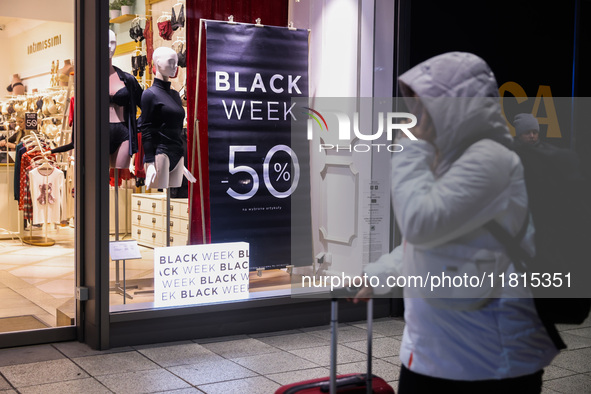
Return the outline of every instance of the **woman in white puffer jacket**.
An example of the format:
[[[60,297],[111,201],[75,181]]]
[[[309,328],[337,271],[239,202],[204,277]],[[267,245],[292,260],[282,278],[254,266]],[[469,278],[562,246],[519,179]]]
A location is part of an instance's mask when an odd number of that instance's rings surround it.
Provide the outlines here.
[[[387,275],[395,274],[430,276],[475,276],[487,278],[483,287],[422,288],[408,285],[404,290],[406,323],[400,353],[402,367],[398,393],[457,392],[503,392],[536,393],[541,391],[543,370],[558,352],[537,315],[530,291],[522,286],[510,287],[509,274],[516,272],[500,244],[482,226],[493,218],[514,235],[520,231],[528,216],[527,199],[522,166],[517,155],[508,148],[511,138],[500,108],[497,83],[488,65],[476,55],[454,52],[437,56],[418,65],[399,77],[402,91],[419,122],[411,131],[419,140],[404,138],[396,141],[405,147],[402,152],[394,154],[392,162],[392,204],[403,237],[402,252],[402,272],[397,273],[386,257],[366,267],[365,273],[380,277],[383,284]],[[533,254],[533,226],[530,222],[521,246]],[[490,286],[490,278],[500,278],[503,273],[505,280]],[[372,292],[377,296],[389,289],[378,287]],[[364,298],[373,289],[365,289],[357,297]]]

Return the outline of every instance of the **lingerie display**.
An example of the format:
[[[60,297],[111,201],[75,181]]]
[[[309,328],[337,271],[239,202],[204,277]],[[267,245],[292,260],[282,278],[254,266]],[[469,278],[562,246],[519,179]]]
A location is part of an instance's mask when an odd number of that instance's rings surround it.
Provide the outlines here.
[[[134,20],[129,31],[130,36],[134,41],[138,43],[145,39],[144,32],[140,25],[140,21],[138,20]]]
[[[122,122],[118,123],[110,123],[109,146],[109,154],[115,153],[122,143],[130,139],[129,130],[126,123]]]
[[[142,114],[139,121],[144,151],[144,162],[154,164],[156,155],[165,153],[168,157],[170,165],[169,171],[174,169],[184,154],[184,147],[182,133],[185,114],[178,92],[171,88],[171,83],[155,77],[153,85],[145,91],[142,97]]]
[[[148,64],[147,57],[146,55],[140,55],[138,56],[133,56],[131,57],[132,69],[133,75],[136,77],[143,77],[145,69]]]
[[[14,88],[20,86],[25,86],[21,83],[23,82],[17,82],[13,84],[9,84],[7,87],[7,91],[9,92],[13,92]]]
[[[130,98],[129,90],[128,90],[126,86],[124,86],[124,87],[120,89],[113,95],[109,96],[109,100],[110,102],[119,106],[124,106],[129,102]]]
[[[177,64],[179,67],[186,68],[186,49],[184,48],[184,44],[181,44],[177,52],[178,61]]]
[[[180,28],[183,28],[185,23],[184,8],[184,4],[181,4],[181,6],[178,17],[176,17],[174,7],[172,8],[171,25],[172,30],[175,31]]]
[[[165,40],[170,40],[172,39],[173,31],[170,20],[166,20],[158,22],[157,23],[159,31],[159,35]]]
[[[116,147],[113,151],[114,146],[119,147],[122,142],[128,140],[130,141],[128,154],[131,156],[137,151],[138,142],[137,141],[137,124],[136,120],[137,108],[140,104],[143,90],[133,75],[125,72],[115,66],[113,66],[118,75],[119,79],[124,83],[125,87],[116,92],[114,95],[110,96],[110,103],[124,107],[124,115],[125,121],[122,123],[111,123],[110,128],[110,153],[115,153]],[[126,135],[124,139],[123,134]]]
[[[153,45],[153,37],[152,22],[152,18],[147,16],[146,20],[146,24],[143,35],[146,41],[146,51],[147,63],[150,67],[152,63],[152,55],[154,50]]]

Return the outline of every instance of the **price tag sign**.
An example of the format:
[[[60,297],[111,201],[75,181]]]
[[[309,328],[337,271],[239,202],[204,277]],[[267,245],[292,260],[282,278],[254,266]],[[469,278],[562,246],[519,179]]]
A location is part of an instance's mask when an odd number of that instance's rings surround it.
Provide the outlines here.
[[[38,128],[38,122],[37,113],[31,113],[27,112],[26,114],[25,112],[25,129],[28,130],[37,130]]]
[[[113,261],[122,260],[141,259],[142,257],[136,240],[130,240],[126,241],[113,241],[109,243],[109,248],[110,256]]]

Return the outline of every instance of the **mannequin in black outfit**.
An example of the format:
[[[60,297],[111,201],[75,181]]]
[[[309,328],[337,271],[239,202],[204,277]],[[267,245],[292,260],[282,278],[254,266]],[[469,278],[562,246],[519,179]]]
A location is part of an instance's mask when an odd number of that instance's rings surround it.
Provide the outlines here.
[[[142,114],[140,118],[140,129],[142,133],[142,142],[145,154],[146,178],[146,187],[160,189],[181,186],[183,174],[193,183],[195,179],[184,166],[184,146],[182,136],[182,131],[185,114],[178,92],[170,88],[169,78],[176,76],[178,59],[175,51],[167,47],[160,47],[153,52],[153,61],[155,72],[154,84],[143,93],[141,104]]]
[[[129,168],[131,157],[137,150],[138,143],[137,138],[137,125],[136,121],[137,107],[140,104],[143,91],[136,79],[131,75],[112,65],[112,57],[115,51],[117,44],[115,32],[109,30],[109,47],[110,61],[109,86],[110,108],[109,112],[110,128],[110,167],[120,169]]]

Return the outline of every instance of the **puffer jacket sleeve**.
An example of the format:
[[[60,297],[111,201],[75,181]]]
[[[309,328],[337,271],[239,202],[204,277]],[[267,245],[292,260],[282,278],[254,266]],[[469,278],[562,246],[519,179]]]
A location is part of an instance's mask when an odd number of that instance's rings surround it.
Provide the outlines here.
[[[380,285],[373,288],[374,295],[383,295],[389,293],[392,289],[392,283],[387,282],[389,277],[394,278],[403,274],[402,262],[403,250],[404,247],[400,245],[388,254],[384,254],[376,261],[367,265],[364,269],[364,273],[371,277],[378,277]]]
[[[422,140],[416,141],[408,141],[403,142],[404,150],[393,157],[392,190],[392,201],[397,221],[406,240],[416,246],[431,247],[445,243],[478,228],[505,210],[509,202],[511,172],[513,167],[512,152],[492,140],[482,140],[470,146],[459,159],[454,162],[447,172],[436,178],[431,168],[435,162],[436,152],[434,145]]]

